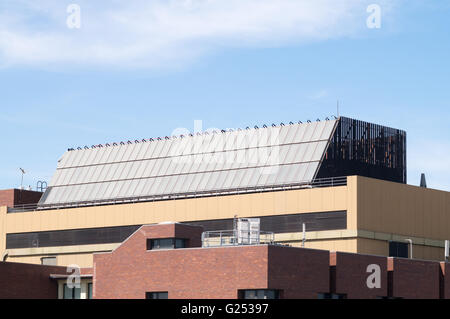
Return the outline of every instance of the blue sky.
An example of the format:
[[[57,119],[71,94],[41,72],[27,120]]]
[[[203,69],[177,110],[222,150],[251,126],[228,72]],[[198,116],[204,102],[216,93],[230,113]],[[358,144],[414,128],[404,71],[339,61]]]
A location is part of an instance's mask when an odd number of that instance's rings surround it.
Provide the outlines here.
[[[429,187],[450,191],[450,40],[450,2],[444,1],[277,0],[253,0],[85,1],[50,1],[4,0],[0,4],[0,115],[2,154],[0,158],[0,189],[20,186],[19,166],[27,170],[24,184],[35,187],[37,180],[50,180],[59,158],[67,148],[72,147],[169,135],[178,127],[193,129],[194,120],[202,120],[205,128],[231,128],[330,117],[336,113],[336,100],[340,100],[342,115],[407,130],[408,136],[408,183],[418,185],[421,171],[426,173]],[[381,29],[370,29],[366,27],[367,5],[378,2],[381,9]],[[69,29],[66,24],[67,6],[72,3],[80,4],[81,29]]]

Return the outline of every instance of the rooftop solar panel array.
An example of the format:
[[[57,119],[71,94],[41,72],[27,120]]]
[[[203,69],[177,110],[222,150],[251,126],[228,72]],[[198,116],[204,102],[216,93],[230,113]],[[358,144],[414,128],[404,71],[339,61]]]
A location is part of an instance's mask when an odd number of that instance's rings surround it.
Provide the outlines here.
[[[67,151],[58,162],[58,166],[46,192],[40,201],[39,206],[46,207],[92,202],[99,203],[131,198],[145,200],[151,198],[178,194],[234,190],[238,189],[261,188],[311,182],[315,177],[338,120],[310,122],[231,131],[211,132],[153,140],[146,140],[119,144]]]

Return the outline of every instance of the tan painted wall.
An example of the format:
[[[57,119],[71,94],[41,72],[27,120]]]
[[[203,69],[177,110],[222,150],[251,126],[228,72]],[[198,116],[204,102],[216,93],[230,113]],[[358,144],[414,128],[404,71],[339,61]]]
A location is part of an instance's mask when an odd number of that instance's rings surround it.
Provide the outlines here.
[[[87,253],[83,254],[63,254],[57,255],[57,265],[60,266],[77,265],[81,268],[89,268],[93,266],[93,253]],[[30,256],[10,257],[6,260],[9,262],[15,262],[37,264],[41,264],[41,258],[49,255],[37,255],[35,256]]]
[[[54,230],[148,224],[166,221],[188,221],[231,218],[236,214],[241,217],[247,217],[343,210],[347,210],[347,230],[379,232],[387,238],[396,235],[442,240],[450,238],[450,193],[361,177],[348,177],[347,186],[327,188],[306,189],[277,192],[176,200],[118,205],[90,207],[9,214],[6,214],[6,207],[0,207],[0,251],[2,255],[5,248],[5,233]],[[305,247],[330,250],[384,255],[388,255],[388,239],[371,239],[346,233],[317,240],[310,237]],[[92,266],[92,254],[73,251],[58,255],[58,265],[78,264],[82,267]],[[441,260],[442,248],[422,245],[418,244],[414,255],[418,258]],[[24,262],[40,263],[41,254],[32,256],[16,256],[9,259]],[[286,240],[291,244],[300,245],[298,241]],[[295,238],[299,238],[301,234],[294,234]]]
[[[6,233],[86,228],[148,224],[169,221],[189,221],[232,218],[236,214],[241,217],[245,217],[305,213],[342,210],[347,210],[348,194],[346,186],[338,187],[306,189],[276,192],[188,199],[105,206],[90,207],[7,214],[6,219]]]
[[[7,207],[5,206],[0,206],[0,259],[3,258],[3,255],[5,251],[6,241],[6,225]]]
[[[78,208],[6,214],[6,207],[2,216],[0,209],[0,219],[3,230],[1,227],[0,251],[4,251],[5,233],[11,233],[87,228],[148,224],[170,221],[189,221],[233,218],[236,214],[241,217],[247,217],[332,211],[347,210],[349,224],[356,225],[356,212],[350,210],[356,208],[356,196],[348,191],[349,187],[356,192],[356,177],[348,179],[351,185],[338,187],[293,190],[288,191],[212,197],[117,205]],[[70,254],[58,254],[58,265],[78,264],[82,267],[92,267],[92,254],[78,254],[74,251]],[[14,261],[40,263],[40,258],[47,255],[39,255],[30,256],[12,256],[7,260]]]
[[[347,191],[346,195],[347,211],[347,229],[352,230],[357,230],[358,226],[358,188],[359,184],[358,182],[359,176],[348,176],[347,179]]]
[[[346,252],[350,252],[354,253],[357,252],[357,238],[351,238],[347,239],[343,239],[329,240],[324,240],[310,241],[306,242],[305,247],[315,249],[335,251]],[[299,245],[294,245],[297,246]]]
[[[389,245],[387,241],[361,238],[358,238],[357,243],[357,249],[358,253],[365,254],[373,255],[388,256],[389,252]],[[413,255],[414,259],[435,260],[440,261],[444,261],[444,248],[440,247],[435,247],[413,244]]]
[[[422,188],[414,186],[395,183],[362,177],[358,177],[358,191],[357,193],[358,205],[357,209],[358,215],[357,225],[358,229],[416,237],[441,240],[450,239],[450,192]]]

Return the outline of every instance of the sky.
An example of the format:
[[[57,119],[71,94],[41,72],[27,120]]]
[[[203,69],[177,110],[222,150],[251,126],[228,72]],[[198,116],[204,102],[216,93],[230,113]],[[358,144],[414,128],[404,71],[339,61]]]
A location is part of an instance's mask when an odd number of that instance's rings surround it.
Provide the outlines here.
[[[419,185],[421,173],[426,173],[428,187],[450,191],[450,2],[445,0],[176,0],[90,1],[86,0],[0,0],[0,127],[1,131],[0,189],[19,187],[21,182],[20,167],[25,169],[24,185],[35,188],[38,181],[50,181],[59,159],[68,148],[170,135],[178,128],[194,129],[194,120],[202,120],[203,129],[218,128],[223,129],[331,117],[337,113],[337,100],[340,115],[407,130],[408,164],[408,184]]]

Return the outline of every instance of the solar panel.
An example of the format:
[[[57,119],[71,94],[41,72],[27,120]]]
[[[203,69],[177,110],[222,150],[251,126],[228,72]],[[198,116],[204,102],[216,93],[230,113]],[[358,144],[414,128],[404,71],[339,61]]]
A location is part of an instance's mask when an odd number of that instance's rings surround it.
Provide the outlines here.
[[[147,198],[172,194],[206,192],[210,191],[273,187],[299,183],[309,183],[314,179],[338,120],[329,120],[318,122],[293,124],[225,132],[205,133],[198,135],[115,145],[67,151],[58,162],[58,166],[45,195],[38,205],[42,207],[77,204],[83,202],[110,202],[118,199]]]

